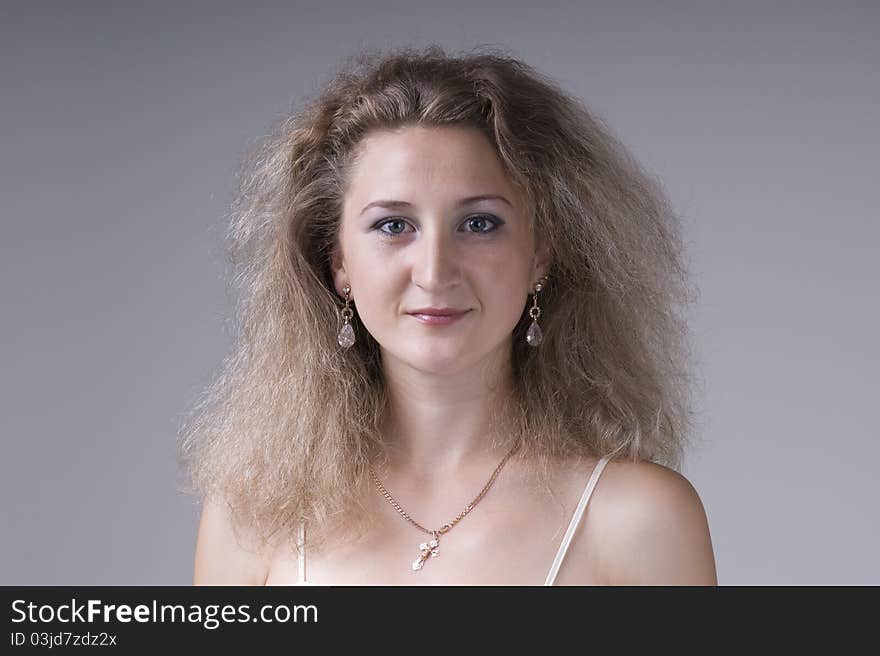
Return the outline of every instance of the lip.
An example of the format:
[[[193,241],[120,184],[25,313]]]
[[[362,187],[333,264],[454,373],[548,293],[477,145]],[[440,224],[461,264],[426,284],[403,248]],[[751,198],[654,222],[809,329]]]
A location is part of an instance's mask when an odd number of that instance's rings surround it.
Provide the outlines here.
[[[464,317],[470,310],[461,310],[463,311],[452,310],[426,309],[409,313],[409,315],[424,324],[429,325],[448,325],[453,323]]]
[[[467,309],[462,309],[450,307],[422,307],[408,313],[413,314],[439,316],[448,316],[462,314],[470,310]]]

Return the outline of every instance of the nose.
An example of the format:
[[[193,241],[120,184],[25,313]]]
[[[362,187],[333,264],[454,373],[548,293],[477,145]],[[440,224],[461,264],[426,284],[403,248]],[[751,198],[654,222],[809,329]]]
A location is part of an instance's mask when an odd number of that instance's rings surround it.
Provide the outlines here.
[[[458,283],[460,279],[461,263],[460,256],[453,235],[448,234],[443,228],[437,228],[425,227],[413,249],[412,276],[413,282],[420,287],[432,292],[445,289]]]

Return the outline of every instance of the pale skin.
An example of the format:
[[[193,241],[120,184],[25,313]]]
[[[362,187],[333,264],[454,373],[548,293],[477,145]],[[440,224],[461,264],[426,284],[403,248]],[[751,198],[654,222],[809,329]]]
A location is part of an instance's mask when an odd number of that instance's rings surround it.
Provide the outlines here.
[[[410,127],[368,134],[345,196],[338,251],[333,256],[334,285],[341,298],[348,284],[359,319],[381,346],[383,371],[392,397],[393,415],[388,418],[389,460],[377,473],[399,503],[423,526],[437,528],[456,517],[483,487],[505,454],[491,449],[487,421],[491,388],[503,392],[509,384],[511,335],[537,281],[550,270],[550,260],[490,142],[475,129]],[[431,538],[407,523],[377,491],[369,501],[375,514],[375,530],[362,544],[341,546],[308,557],[308,581],[320,584],[542,584],[595,461],[560,462],[553,469],[551,498],[525,485],[522,461],[509,459],[487,496],[458,524],[441,538],[440,556],[429,559],[417,574],[409,568],[420,542]],[[698,493],[683,475],[655,463],[611,461],[604,470],[554,584],[561,585],[717,585],[716,571],[707,518]],[[240,546],[222,506],[205,503],[196,548],[194,584],[288,584],[297,582],[297,559],[286,547],[263,553]],[[452,306],[470,310],[462,319],[448,326],[427,326],[407,313],[423,306]],[[462,204],[462,198],[500,196]],[[408,204],[389,206],[388,199]]]

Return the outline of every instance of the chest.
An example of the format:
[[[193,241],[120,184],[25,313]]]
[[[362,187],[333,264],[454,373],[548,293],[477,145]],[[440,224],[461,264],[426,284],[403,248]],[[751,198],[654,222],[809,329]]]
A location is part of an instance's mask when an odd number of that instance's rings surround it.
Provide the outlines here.
[[[440,536],[435,555],[428,555],[418,571],[411,566],[424,554],[420,546],[433,538],[396,514],[393,508],[377,508],[376,529],[354,544],[336,544],[321,553],[310,551],[306,543],[305,573],[308,583],[325,585],[544,585],[580,498],[585,478],[583,474],[557,479],[549,495],[532,494],[506,495],[507,503],[484,504],[475,508],[450,530]],[[604,585],[599,556],[599,531],[590,518],[589,505],[569,544],[555,580],[554,585]],[[273,555],[266,585],[296,585],[299,581],[299,564],[295,550],[286,546]]]

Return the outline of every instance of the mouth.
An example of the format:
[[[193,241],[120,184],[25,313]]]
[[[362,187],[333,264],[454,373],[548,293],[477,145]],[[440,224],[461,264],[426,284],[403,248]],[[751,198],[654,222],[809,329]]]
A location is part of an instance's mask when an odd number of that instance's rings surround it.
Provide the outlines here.
[[[470,310],[458,311],[433,311],[425,310],[410,313],[408,314],[420,322],[427,325],[447,325],[456,322],[470,312]]]

